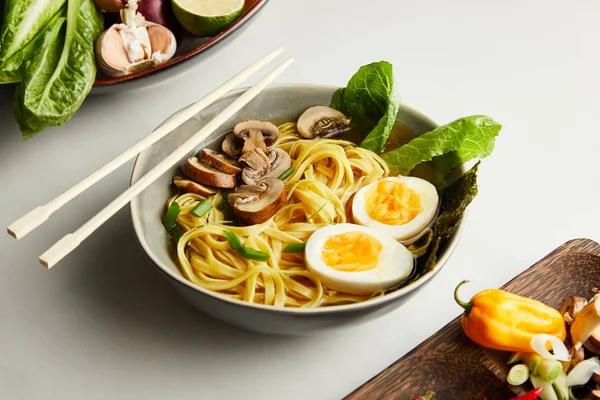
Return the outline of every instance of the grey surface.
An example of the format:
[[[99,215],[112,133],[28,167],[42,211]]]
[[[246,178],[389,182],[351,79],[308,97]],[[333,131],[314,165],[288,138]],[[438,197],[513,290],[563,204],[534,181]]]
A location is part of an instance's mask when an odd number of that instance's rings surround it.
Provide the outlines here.
[[[282,0],[270,2],[240,37],[199,57],[188,71],[151,87],[121,94],[91,96],[72,121],[24,143],[12,118],[12,88],[0,87],[0,226],[5,227],[38,204],[45,203],[142,137],[170,114],[199,97],[260,55],[281,44],[298,60],[278,81],[343,85],[360,65],[384,58],[394,63],[403,100],[441,124],[467,114],[486,113],[505,125],[493,156],[481,163],[480,194],[472,204],[463,237],[451,260],[433,282],[395,312],[364,326],[310,338],[283,338],[251,334],[223,325],[195,311],[149,266],[135,240],[125,208],[50,272],[38,265],[37,257],[63,235],[76,229],[127,187],[132,164],[128,164],[59,211],[45,225],[18,242],[6,235],[0,235],[0,399],[339,399],[411,349],[461,311],[450,299],[455,285],[464,278],[471,279],[470,291],[501,285],[566,240],[584,236],[600,241],[600,182],[598,166],[600,100],[599,3],[593,0],[567,2],[559,0],[483,1],[363,1]]]
[[[334,86],[307,84],[272,84],[172,167],[131,202],[131,210],[133,225],[140,244],[148,256],[181,294],[200,310],[222,321],[251,331],[271,334],[302,335],[321,333],[326,330],[342,330],[354,325],[363,324],[392,311],[407,301],[414,292],[432,279],[443,267],[457,244],[465,222],[459,224],[453,236],[438,249],[437,262],[431,269],[412,282],[388,295],[366,302],[342,306],[310,309],[294,309],[257,305],[234,300],[193,284],[182,275],[162,222],[166,207],[165,201],[172,196],[171,178],[178,172],[180,164],[204,147],[219,148],[224,136],[240,121],[254,119],[277,121],[294,121],[308,108],[315,105],[329,105],[333,94],[338,88]],[[243,89],[231,93],[199,113],[145,151],[136,160],[132,176],[134,184],[208,123],[217,114],[223,111],[242,93]],[[399,107],[396,125],[401,129],[417,135],[431,131],[436,126],[429,118],[403,104]],[[458,173],[464,172],[464,168],[459,168]]]

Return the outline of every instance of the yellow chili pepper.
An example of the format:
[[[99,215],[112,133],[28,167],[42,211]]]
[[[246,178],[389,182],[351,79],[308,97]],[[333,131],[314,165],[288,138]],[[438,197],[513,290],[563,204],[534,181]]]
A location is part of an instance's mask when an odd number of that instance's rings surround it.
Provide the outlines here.
[[[566,337],[566,327],[563,317],[559,311],[536,300],[514,294],[497,289],[488,289],[480,292],[473,296],[469,302],[463,302],[458,297],[458,291],[460,287],[469,281],[465,280],[456,287],[454,294],[455,301],[466,310],[462,317],[462,328],[469,339],[482,346],[492,349],[515,352],[533,352],[531,345],[531,339],[538,334],[547,334],[555,336],[564,341]]]

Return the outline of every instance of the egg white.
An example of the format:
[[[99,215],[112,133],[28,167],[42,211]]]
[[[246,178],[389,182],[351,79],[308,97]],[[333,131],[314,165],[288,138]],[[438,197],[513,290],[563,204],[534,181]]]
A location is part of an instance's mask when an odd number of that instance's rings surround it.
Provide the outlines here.
[[[435,186],[426,180],[414,177],[409,177],[400,176],[385,178],[385,180],[400,182],[417,193],[420,199],[422,211],[409,222],[401,225],[388,225],[380,222],[370,217],[366,209],[366,204],[365,195],[373,186],[378,184],[381,181],[377,181],[362,188],[355,194],[352,205],[352,213],[354,221],[359,224],[376,230],[405,244],[409,244],[415,241],[425,233],[425,229],[432,223],[437,213],[439,204],[439,197]]]
[[[410,274],[414,265],[414,258],[411,252],[398,242],[385,234],[366,227],[354,224],[345,223],[341,224],[331,225],[319,229],[312,234],[306,243],[305,256],[307,268],[321,280],[326,287],[333,290],[345,293],[363,295],[368,295],[380,290],[389,288],[405,280]],[[377,266],[370,270],[354,272],[337,270],[326,265],[322,258],[322,252],[326,241],[332,236],[355,231],[363,232],[370,235],[380,242],[382,247]]]

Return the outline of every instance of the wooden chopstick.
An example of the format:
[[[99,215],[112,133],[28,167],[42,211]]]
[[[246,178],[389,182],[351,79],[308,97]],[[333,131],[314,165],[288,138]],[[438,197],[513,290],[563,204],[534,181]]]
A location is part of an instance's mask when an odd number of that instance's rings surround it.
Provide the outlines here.
[[[162,138],[241,83],[249,78],[282,53],[283,48],[279,47],[247,67],[215,90],[185,109],[140,141],[73,186],[51,201],[44,205],[35,208],[9,226],[6,231],[16,239],[20,239],[43,223],[57,210],[107,175]]]
[[[247,90],[183,144],[131,186],[85,224],[76,231],[65,236],[38,258],[41,264],[49,269],[76,248],[85,239],[119,210],[145,189],[197,146],[212,133],[255,97],[270,83],[283,73],[294,61],[294,57],[290,57]]]

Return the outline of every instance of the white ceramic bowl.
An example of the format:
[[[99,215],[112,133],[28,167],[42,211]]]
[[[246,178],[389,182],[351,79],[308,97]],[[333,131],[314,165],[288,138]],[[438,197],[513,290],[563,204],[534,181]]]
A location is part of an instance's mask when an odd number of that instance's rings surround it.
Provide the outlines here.
[[[431,279],[444,265],[457,243],[464,224],[464,217],[454,235],[441,247],[436,266],[413,282],[389,294],[361,303],[312,309],[294,309],[252,304],[228,298],[195,285],[183,277],[178,268],[173,250],[167,242],[166,232],[162,224],[162,219],[166,210],[166,201],[172,193],[170,181],[180,166],[176,165],[131,202],[131,213],[134,228],[142,249],[161,274],[172,283],[177,291],[198,309],[224,322],[252,331],[274,334],[306,334],[368,321],[392,311],[408,299],[412,293]],[[304,84],[281,84],[271,86],[264,91],[182,161],[210,143],[220,139],[240,121],[246,119],[261,119],[279,122],[294,120],[308,107],[319,104],[328,105],[336,87]],[[233,101],[243,90],[237,90],[229,94],[200,113],[137,157],[130,182],[134,183]],[[402,124],[417,135],[430,131],[436,124],[418,112],[401,105],[396,124]]]

